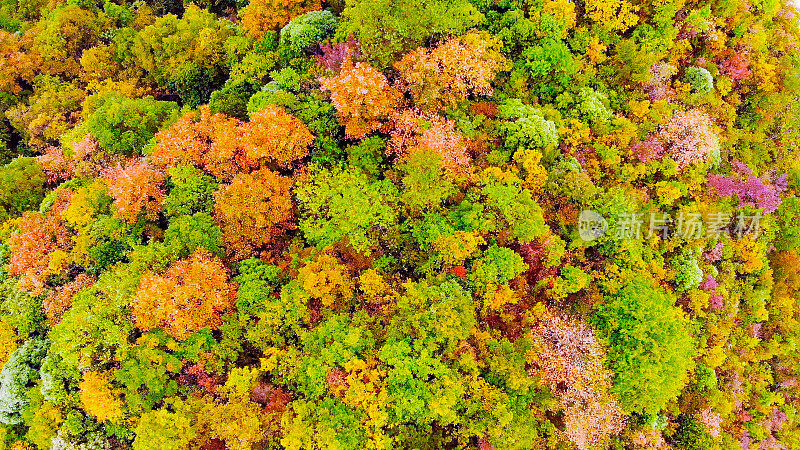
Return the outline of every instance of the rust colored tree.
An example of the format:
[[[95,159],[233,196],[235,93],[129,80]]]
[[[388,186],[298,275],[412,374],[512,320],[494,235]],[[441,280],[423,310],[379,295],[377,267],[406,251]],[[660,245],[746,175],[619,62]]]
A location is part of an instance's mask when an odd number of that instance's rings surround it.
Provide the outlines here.
[[[156,134],[156,144],[150,156],[151,161],[157,165],[170,168],[179,165],[193,165],[220,179],[229,179],[242,170],[251,166],[250,162],[245,159],[241,146],[241,122],[220,113],[212,114],[208,107],[204,106],[197,111],[189,112],[183,116],[170,127]]]
[[[251,174],[238,174],[229,185],[222,186],[216,195],[215,218],[223,232],[224,244],[229,255],[236,259],[243,259],[251,255],[253,251],[267,244],[284,228],[291,227],[291,222],[294,216],[291,192],[292,181],[267,169],[262,169]]]
[[[381,127],[383,119],[387,118],[401,99],[400,93],[390,86],[385,76],[377,69],[363,62],[352,62],[348,56],[343,63],[341,71],[336,76],[320,78],[321,88],[331,92],[331,99],[334,106],[337,110],[340,121],[345,127],[345,131],[348,137],[359,139],[364,137]]]
[[[400,86],[404,89],[410,91],[418,105],[427,109],[439,109],[458,104],[470,95],[482,96],[492,94],[493,90],[492,84],[497,72],[507,65],[507,61],[499,52],[500,42],[483,33],[473,32],[461,37],[452,38],[433,49],[422,47],[408,54],[395,65],[401,75]]]
[[[393,114],[392,118],[394,127],[391,132],[391,139],[387,150],[403,158],[417,152],[431,152],[440,156],[444,167],[451,176],[464,176],[468,171],[471,159],[468,154],[465,139],[455,128],[454,122],[433,113],[423,113],[409,109]],[[427,123],[428,127],[423,127],[422,123]]]
[[[162,209],[164,194],[162,187],[165,180],[163,172],[150,165],[142,159],[137,159],[127,163],[124,167],[118,166],[110,170],[107,175],[109,180],[108,185],[109,193],[114,200],[115,212],[116,217],[130,223],[136,222],[141,214],[148,220],[158,220],[158,214]]]
[[[229,282],[229,272],[221,260],[213,256],[204,249],[199,249],[188,258],[177,262],[163,274],[149,273],[143,275],[138,288],[133,298],[133,313],[136,325],[143,330],[161,328],[176,339],[184,340],[199,329],[206,327],[216,329],[222,323],[221,314],[233,307],[235,300],[236,284]]]
[[[12,276],[20,276],[20,288],[35,293],[40,293],[44,287],[48,277],[64,270],[63,264],[73,244],[70,233],[61,220],[57,210],[52,209],[46,214],[35,212],[25,212],[17,221],[18,233],[11,236],[8,240],[10,251],[9,271]]]
[[[289,114],[282,108],[274,106],[269,106],[265,109],[255,113],[251,116],[251,121],[244,126],[244,132],[240,135],[246,144],[244,145],[247,159],[261,165],[269,163],[274,163],[281,167],[287,167],[289,163],[308,155],[309,147],[313,142],[314,137],[304,123],[295,117]]]
[[[62,286],[58,287],[45,298],[42,305],[46,316],[48,325],[53,326],[59,323],[63,314],[71,307],[73,297],[80,291],[91,286],[95,283],[96,279],[93,275],[83,273],[78,275],[74,280]]]

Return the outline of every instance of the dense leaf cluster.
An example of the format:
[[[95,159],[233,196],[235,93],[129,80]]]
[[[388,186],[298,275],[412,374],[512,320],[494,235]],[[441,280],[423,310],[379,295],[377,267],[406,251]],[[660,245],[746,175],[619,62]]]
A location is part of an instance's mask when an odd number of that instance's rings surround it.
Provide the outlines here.
[[[324,0],[51,0],[0,0],[0,449],[561,449],[718,449],[800,447],[800,275],[800,100],[800,34],[796,9],[784,0]],[[593,218],[602,231],[587,236],[584,218]]]

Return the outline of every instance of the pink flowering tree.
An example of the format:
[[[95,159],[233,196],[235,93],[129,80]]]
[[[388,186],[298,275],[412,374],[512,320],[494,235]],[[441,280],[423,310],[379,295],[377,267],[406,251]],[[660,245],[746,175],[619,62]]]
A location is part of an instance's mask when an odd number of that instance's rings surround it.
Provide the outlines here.
[[[647,162],[658,159],[665,153],[664,145],[658,137],[654,135],[650,135],[642,141],[633,143],[630,148],[632,154],[638,159],[643,162]]]
[[[346,59],[359,59],[361,55],[359,43],[352,36],[347,40],[342,42],[321,44],[320,49],[321,53],[315,57],[318,64],[325,69],[333,71],[338,71]]]
[[[708,184],[716,195],[722,197],[735,196],[739,202],[739,207],[752,206],[763,209],[765,213],[772,213],[776,211],[781,203],[780,193],[787,189],[786,174],[781,175],[771,182],[767,176],[759,178],[754,175],[752,169],[740,161],[734,160],[732,164],[734,173],[730,176],[715,175],[713,174],[708,177]]]
[[[595,448],[604,443],[607,438],[621,431],[625,423],[625,416],[615,397],[610,393],[612,382],[612,374],[606,367],[606,352],[589,325],[575,319],[548,315],[532,328],[530,337],[536,351],[532,353],[530,361],[532,367],[531,372],[549,385],[564,410],[565,432],[568,439],[580,450]]]
[[[703,162],[708,162],[719,155],[720,145],[718,130],[710,117],[704,112],[698,109],[685,112],[678,112],[666,123],[659,128],[658,136],[666,145],[667,152],[678,164],[679,168],[683,169],[691,165]]]

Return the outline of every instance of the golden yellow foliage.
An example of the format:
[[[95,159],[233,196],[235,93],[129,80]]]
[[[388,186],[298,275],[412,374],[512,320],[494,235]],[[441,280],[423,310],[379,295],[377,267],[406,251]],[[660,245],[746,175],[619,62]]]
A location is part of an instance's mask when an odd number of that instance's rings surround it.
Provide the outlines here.
[[[82,229],[93,223],[97,216],[104,196],[106,196],[107,188],[103,180],[95,180],[92,184],[83,187],[72,193],[69,199],[69,205],[61,214],[61,219],[68,225],[76,229]]]
[[[537,190],[543,187],[547,179],[547,172],[545,168],[541,163],[542,154],[539,150],[525,148],[520,150],[515,153],[514,158],[522,167],[525,171],[525,187],[533,191]]]
[[[637,24],[639,18],[636,13],[639,8],[624,0],[588,0],[586,3],[586,10],[589,16],[592,20],[608,30],[619,31],[625,31]]]
[[[347,299],[353,295],[353,283],[348,269],[333,256],[326,253],[321,253],[310,262],[300,268],[298,278],[304,290],[314,298],[320,299],[325,307],[332,307],[338,298]]]
[[[594,35],[590,40],[587,49],[586,53],[592,63],[595,64],[601,63],[607,59],[605,53],[607,49],[607,46],[601,43],[598,36]]]
[[[13,327],[5,321],[0,321],[0,370],[2,370],[3,365],[7,362],[10,355],[19,345],[17,342],[17,334]]]
[[[752,72],[758,75],[759,81],[758,88],[768,92],[775,92],[778,88],[778,81],[776,72],[777,68],[775,64],[771,64],[766,58],[758,58],[753,63]]]
[[[539,22],[544,14],[551,17],[550,21],[554,20],[561,25],[560,28],[561,34],[555,37],[562,39],[568,38],[569,31],[575,27],[577,18],[575,7],[575,3],[569,0],[544,0],[540,9],[531,4],[530,19],[535,22]],[[542,26],[537,32],[537,36],[542,37],[548,36]]]
[[[442,261],[445,265],[456,265],[463,264],[466,259],[474,256],[478,249],[478,246],[486,243],[482,236],[474,231],[471,232],[457,231],[451,235],[441,236],[434,242],[433,247],[439,254]]]
[[[34,450],[35,448],[33,445],[27,442],[23,441],[17,441],[11,445],[10,450]]]
[[[123,403],[119,396],[118,392],[110,387],[110,374],[101,372],[88,371],[83,374],[83,378],[79,385],[81,403],[88,414],[96,418],[100,422],[114,422],[122,418],[122,409]]]
[[[590,127],[577,119],[570,119],[570,127],[564,127],[559,130],[559,134],[564,142],[569,146],[577,146],[591,142],[592,138],[592,132]]]
[[[369,298],[373,298],[386,292],[389,290],[389,286],[379,272],[373,268],[371,268],[364,271],[358,278],[358,285],[361,291]]]
[[[29,83],[33,81],[35,71],[40,63],[40,58],[38,54],[33,52],[26,52],[19,37],[14,34],[4,30],[0,30],[0,90],[17,95],[23,88],[21,83]]]

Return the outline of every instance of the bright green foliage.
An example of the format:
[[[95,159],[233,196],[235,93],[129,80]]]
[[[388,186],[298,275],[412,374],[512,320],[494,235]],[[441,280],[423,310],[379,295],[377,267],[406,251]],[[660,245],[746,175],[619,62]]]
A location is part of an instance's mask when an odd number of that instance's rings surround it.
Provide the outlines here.
[[[402,179],[402,191],[401,196],[403,203],[413,211],[421,211],[437,208],[446,199],[457,192],[453,183],[446,177],[441,156],[435,152],[419,151],[408,156],[399,167],[406,173]]]
[[[715,448],[714,439],[708,432],[705,425],[693,417],[687,416],[683,416],[679,426],[673,438],[677,448],[681,449],[700,450],[709,450]]]
[[[459,341],[466,338],[476,322],[474,307],[469,292],[452,280],[438,284],[431,281],[405,284],[406,293],[397,303],[397,312],[389,328],[388,339],[402,341],[410,336],[414,337],[413,347],[418,351],[428,348],[429,352],[435,349],[447,351],[454,350]]]
[[[500,117],[507,119],[517,119],[512,122],[507,122],[503,127],[507,135],[505,142],[506,147],[512,150],[516,150],[521,147],[526,148],[552,150],[558,145],[558,133],[554,122],[545,119],[537,109],[524,104],[518,99],[511,99],[500,106]]]
[[[284,436],[281,440],[281,445],[290,450],[325,448],[329,447],[347,449],[366,448],[366,433],[360,425],[361,419],[360,414],[337,399],[333,398],[327,398],[320,402],[312,402],[301,400],[292,402],[291,410],[284,415],[281,423],[285,430]]]
[[[438,285],[427,282],[405,284],[406,294],[398,301],[397,310],[389,326],[386,342],[379,351],[379,358],[389,366],[387,382],[392,416],[401,421],[411,421],[420,424],[435,420],[445,423],[458,421],[458,410],[464,400],[465,387],[457,381],[458,373],[437,355],[441,352],[452,352],[461,340],[466,338],[476,322],[474,309],[469,293],[452,280]]]
[[[208,213],[198,213],[191,216],[180,216],[171,220],[169,226],[164,235],[164,242],[174,254],[176,259],[186,257],[193,253],[197,248],[201,247],[218,256],[224,255],[224,251],[220,245],[222,241],[222,232],[213,219]]]
[[[149,0],[0,0],[0,450],[187,449],[490,449],[799,448],[800,341],[800,157],[800,49],[796,13],[788,1],[478,0]],[[183,304],[215,302],[209,323],[193,307],[166,311],[161,326],[185,319],[197,324],[177,341],[145,321],[152,298]],[[266,126],[281,109],[309,128],[304,139],[286,143]],[[213,254],[214,264],[181,266],[192,283],[166,283],[171,266],[197,252]],[[579,215],[590,209],[608,221],[605,235],[589,241],[581,237]],[[648,233],[650,213],[670,215],[669,233]],[[737,236],[737,226],[759,211],[758,235]],[[703,232],[689,240],[685,222],[700,213]],[[264,208],[242,213],[246,200],[261,196]],[[224,280],[203,291],[201,282],[224,273]],[[265,196],[267,168],[278,196]],[[132,300],[147,273],[146,289]],[[742,195],[719,199],[721,190]]]
[[[357,145],[353,145],[346,148],[349,166],[361,168],[367,175],[374,176],[378,175],[383,167],[384,159],[383,155],[385,150],[386,145],[384,140],[377,136],[370,136],[361,140]]]
[[[67,365],[81,369],[85,369],[111,361],[113,357],[130,346],[128,339],[133,329],[129,311],[130,299],[138,286],[140,276],[128,267],[122,267],[115,270],[106,271],[94,286],[78,293],[73,300],[72,308],[65,313],[60,323],[51,329],[50,336],[54,348]]]
[[[569,48],[563,41],[549,38],[541,41],[540,45],[534,45],[526,48],[522,53],[522,57],[515,66],[516,71],[520,71],[532,78],[532,82],[540,85],[535,89],[545,95],[552,96],[569,83],[579,68]]]
[[[247,107],[249,113],[257,112],[265,109],[270,105],[282,106],[291,109],[291,105],[299,106],[300,102],[298,96],[290,91],[281,89],[280,86],[272,81],[266,85],[263,89],[255,94],[249,99]]]
[[[367,356],[368,352],[374,350],[375,342],[371,331],[358,324],[364,319],[363,315],[353,319],[340,315],[336,315],[329,318],[312,331],[301,335],[301,340],[305,356],[299,364],[300,374],[298,378],[299,388],[307,398],[318,398],[324,396],[327,390],[326,375],[333,370],[342,370]]]
[[[529,116],[538,115],[542,116],[543,114],[541,109],[524,103],[521,99],[515,98],[504,100],[498,107],[498,112],[500,117],[504,119],[515,119]]]
[[[706,94],[712,91],[715,83],[712,75],[707,69],[700,67],[691,67],[686,69],[684,76],[684,81],[690,84],[694,90],[700,94]]]
[[[358,170],[324,169],[313,174],[308,182],[300,185],[295,191],[304,211],[299,225],[308,240],[319,247],[324,247],[346,238],[348,244],[358,251],[368,253],[377,243],[381,227],[390,227],[396,223],[397,213],[395,206],[398,189],[388,180],[371,180],[364,174]]]
[[[26,210],[36,210],[44,197],[44,190],[45,176],[39,164],[32,158],[16,158],[10,163],[0,168],[0,223],[20,215]]]
[[[101,22],[97,14],[92,9],[73,4],[63,4],[52,9],[47,16],[36,24],[34,28],[33,39],[37,49],[41,56],[41,63],[44,73],[56,75],[63,75],[67,78],[73,77],[79,73],[79,60],[84,49],[89,48],[97,44],[100,36],[101,28]]]
[[[312,11],[295,18],[281,29],[280,34],[280,50],[288,57],[297,57],[302,56],[307,49],[333,35],[337,25],[337,20],[329,10]]]
[[[103,9],[106,15],[114,19],[123,27],[129,26],[135,19],[135,12],[130,8],[123,5],[119,5],[107,0],[103,5]]]
[[[575,293],[587,287],[591,281],[591,277],[585,272],[579,268],[572,266],[566,266],[562,269],[561,273],[564,283],[558,287],[563,290],[563,294],[570,294]]]
[[[437,0],[423,3],[412,0],[393,1],[389,0],[373,0],[363,1],[349,0],[342,16],[342,23],[338,32],[340,36],[346,37],[352,34],[357,38],[364,53],[373,64],[380,68],[386,67],[399,58],[401,54],[409,51],[422,44],[425,39],[438,34],[461,35],[468,29],[481,23],[484,18],[469,1],[461,0]]]
[[[40,390],[44,400],[53,404],[57,405],[66,404],[70,396],[78,391],[78,382],[81,378],[80,372],[74,367],[67,364],[51,347],[41,362],[40,372],[41,384]]]
[[[292,336],[298,332],[300,326],[308,321],[306,304],[311,297],[294,282],[279,289],[279,270],[256,259],[247,259],[240,264],[240,275],[234,280],[240,284],[237,293],[236,307],[240,323],[245,327],[245,337],[258,348],[268,348],[273,345],[284,345],[287,336]]]
[[[593,124],[602,124],[607,122],[612,116],[612,111],[606,106],[607,96],[590,88],[582,88],[579,92],[578,97],[579,101],[578,105],[578,109],[582,115]]]
[[[273,35],[268,41],[274,40],[276,44],[269,44],[270,51],[259,45],[267,40],[267,36],[254,44],[255,48],[242,56],[240,61],[232,63],[229,83],[247,83],[251,85],[255,88],[269,80],[270,74],[276,67],[280,59],[279,53],[273,49],[277,44],[277,39]],[[220,95],[223,91],[214,91]],[[268,36],[273,33],[275,32],[269,32]],[[245,102],[248,98],[244,98]]]
[[[14,279],[10,278],[6,278],[0,285],[0,314],[2,314],[2,320],[6,322],[15,328],[18,336],[22,338],[26,338],[40,330],[44,324],[44,316],[41,306],[42,299],[16,288]]]
[[[516,277],[527,269],[527,265],[523,261],[519,254],[508,248],[492,245],[484,252],[482,257],[474,261],[472,265],[472,270],[469,276],[471,282],[479,289],[484,286],[499,286]]]
[[[243,120],[247,119],[247,107],[249,99],[256,93],[252,84],[248,81],[229,79],[222,88],[213,92],[210,97],[209,104],[212,113],[222,113]]]
[[[28,404],[27,390],[31,388],[38,377],[38,370],[41,363],[41,358],[47,353],[48,342],[39,338],[32,338],[12,353],[0,373],[0,422],[9,425],[19,424],[22,420],[21,414]]]
[[[239,285],[239,289],[237,293],[237,298],[236,309],[241,314],[253,314],[262,309],[269,296],[275,291],[275,287],[279,281],[280,270],[274,266],[268,265],[255,258],[251,258],[241,262],[239,268],[239,276],[235,278]]]
[[[800,247],[800,199],[796,197],[792,197],[785,200],[781,205],[777,212],[778,218],[781,224],[782,233],[777,238],[775,245],[779,250],[788,250]]]
[[[168,170],[169,178],[168,184],[170,193],[165,197],[163,205],[166,215],[170,217],[185,215],[191,215],[202,212],[209,213],[213,211],[214,203],[214,193],[218,189],[218,184],[211,176],[203,174],[201,170],[191,166],[177,166]]]
[[[268,92],[273,91],[282,90],[290,92],[297,92],[301,91],[301,83],[306,80],[307,74],[298,71],[290,67],[270,72],[271,81],[261,89]]]
[[[184,450],[196,436],[196,431],[191,420],[193,412],[187,404],[178,400],[167,403],[170,406],[156,410],[148,411],[143,414],[135,431],[136,437],[132,445],[133,450]]]
[[[531,47],[537,40],[537,33],[538,24],[534,21],[526,17],[526,13],[522,9],[514,8],[501,13],[497,12],[489,13],[497,17],[492,22],[491,28],[494,33],[503,40],[503,44],[504,53],[509,54],[519,54],[521,48]],[[487,9],[492,6],[489,2],[475,2],[473,3],[483,3],[475,5],[486,15]]]
[[[165,351],[165,347],[170,345],[172,339],[162,332],[144,334],[135,344],[120,354],[121,366],[115,373],[115,380],[125,387],[124,391],[127,408],[134,413],[149,410],[160,400],[177,392],[177,383],[170,377],[181,370],[181,361],[169,352]]]
[[[543,235],[548,228],[544,221],[541,208],[533,199],[528,189],[520,187],[518,182],[514,181],[501,180],[489,175],[481,191],[485,197],[487,206],[494,215],[492,222],[497,225],[506,224],[512,237],[518,239],[521,243],[529,242]]]
[[[28,427],[25,436],[27,440],[35,445],[39,448],[51,448],[52,444],[52,439],[57,433],[62,420],[60,410],[44,400],[41,394],[35,389],[29,391],[28,395],[30,402],[29,406],[23,413],[23,421]]]
[[[423,423],[433,420],[451,421],[455,419],[464,393],[463,388],[455,383],[456,373],[438,358],[429,354],[424,345],[415,345],[405,340],[390,340],[380,349],[379,357],[390,367],[387,383],[393,420]],[[431,405],[436,401],[440,404],[434,409]]]
[[[127,259],[127,254],[132,250],[134,246],[141,243],[142,228],[136,224],[131,224],[108,215],[98,217],[88,228],[88,235],[91,245],[88,251],[89,263],[86,269],[93,273],[99,273],[117,263]]]
[[[697,258],[692,252],[684,251],[672,260],[672,266],[676,273],[676,288],[681,291],[697,288],[703,280],[703,272],[699,266]]]
[[[177,117],[178,104],[171,102],[156,101],[151,96],[138,99],[131,99],[116,95],[110,95],[97,101],[95,110],[89,115],[81,129],[90,134],[97,140],[101,148],[110,153],[131,156],[140,154],[142,148],[155,134],[159,130]],[[78,138],[83,136],[74,136]]]
[[[649,280],[638,278],[628,282],[619,292],[606,298],[606,302],[599,307],[596,314],[598,328],[608,340],[610,366],[615,373],[614,390],[619,396],[622,406],[629,411],[653,414],[661,410],[667,402],[677,397],[680,392],[696,351],[689,332],[689,323],[680,309],[674,305],[674,298],[662,289],[654,287]]]

